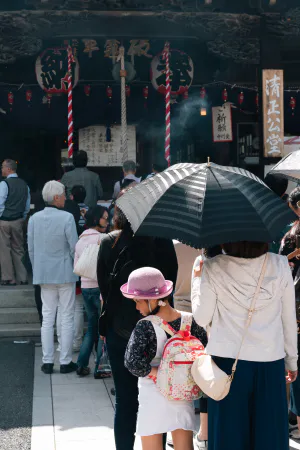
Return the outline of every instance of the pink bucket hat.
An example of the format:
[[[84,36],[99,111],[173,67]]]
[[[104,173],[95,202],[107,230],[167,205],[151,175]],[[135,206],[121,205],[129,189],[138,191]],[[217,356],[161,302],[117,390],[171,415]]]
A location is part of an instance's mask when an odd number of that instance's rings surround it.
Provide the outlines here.
[[[169,296],[173,290],[173,282],[166,280],[160,271],[154,268],[150,267],[143,267],[132,272],[130,275],[127,283],[123,285],[120,289],[122,293],[126,298],[142,300],[159,299]]]

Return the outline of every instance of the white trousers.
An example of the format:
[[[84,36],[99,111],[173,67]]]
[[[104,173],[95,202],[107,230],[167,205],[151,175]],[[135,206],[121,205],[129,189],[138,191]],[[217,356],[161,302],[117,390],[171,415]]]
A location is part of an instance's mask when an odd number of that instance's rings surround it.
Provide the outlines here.
[[[43,358],[43,363],[54,363],[54,328],[57,309],[59,305],[61,316],[61,341],[60,364],[62,365],[69,364],[72,359],[72,353],[74,329],[75,292],[76,287],[75,283],[65,283],[67,284],[47,285],[41,285],[42,310],[43,320],[41,331]]]
[[[82,343],[84,324],[84,306],[82,293],[78,295],[76,295],[75,304],[74,325],[74,329],[73,348],[80,349]],[[59,306],[58,305],[56,324],[57,334],[57,338],[60,349],[61,339],[61,315]]]

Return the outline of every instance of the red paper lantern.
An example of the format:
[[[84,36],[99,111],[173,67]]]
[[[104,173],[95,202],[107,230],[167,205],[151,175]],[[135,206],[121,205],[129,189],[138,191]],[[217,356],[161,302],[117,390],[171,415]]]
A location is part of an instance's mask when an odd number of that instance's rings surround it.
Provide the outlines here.
[[[143,96],[146,101],[148,98],[149,90],[148,86],[147,86],[143,88]]]
[[[26,100],[29,104],[31,102],[32,98],[32,92],[29,88],[27,91],[26,89]]]
[[[144,108],[147,109],[147,102],[148,98],[149,90],[148,86],[145,86],[143,89],[144,104]]]
[[[12,109],[14,101],[14,94],[11,92],[9,92],[8,95],[8,103],[10,106],[10,111],[12,111]]]
[[[189,95],[189,94],[188,90],[186,90],[183,95],[183,99],[186,100],[188,99]]]
[[[84,92],[87,97],[89,97],[91,92],[91,85],[85,85],[84,88]]]
[[[227,102],[228,98],[228,93],[226,88],[225,88],[222,93],[222,98],[225,104]]]
[[[52,107],[51,106],[52,94],[48,92],[46,96],[47,98],[47,100],[48,108]]]
[[[107,86],[106,90],[106,94],[109,99],[112,99],[112,92],[113,94],[112,89],[110,86]]]
[[[259,93],[257,93],[256,96],[255,101],[257,109],[258,112],[259,106]]]
[[[244,100],[244,93],[242,92],[240,92],[238,96],[238,101],[240,106],[243,104]]]
[[[130,95],[131,91],[130,86],[126,85],[125,89],[126,97],[130,97]]]
[[[296,107],[296,99],[293,97],[291,97],[290,100],[290,106],[292,110],[292,116],[294,116],[294,111]]]
[[[201,100],[204,100],[206,96],[206,90],[203,86],[200,91],[200,96]]]

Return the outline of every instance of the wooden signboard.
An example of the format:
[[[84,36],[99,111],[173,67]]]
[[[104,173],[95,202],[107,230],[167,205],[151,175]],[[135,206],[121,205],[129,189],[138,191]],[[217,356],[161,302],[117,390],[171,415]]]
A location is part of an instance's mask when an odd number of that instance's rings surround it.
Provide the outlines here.
[[[283,70],[277,70],[270,69],[266,70],[263,70],[263,110],[264,132],[264,157],[268,158],[277,157],[282,157],[284,153],[284,104],[283,91],[284,85]]]
[[[220,142],[233,142],[232,121],[232,117],[231,106],[228,102],[223,105],[218,107],[212,107],[212,114],[213,136],[213,140],[215,143]]]

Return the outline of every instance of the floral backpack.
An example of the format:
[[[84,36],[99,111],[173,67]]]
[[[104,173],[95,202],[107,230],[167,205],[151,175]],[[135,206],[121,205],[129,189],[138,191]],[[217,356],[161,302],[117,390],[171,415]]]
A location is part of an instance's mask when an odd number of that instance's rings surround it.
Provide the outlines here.
[[[169,400],[179,400],[192,401],[198,399],[201,395],[200,389],[193,379],[191,372],[191,368],[195,359],[204,354],[204,347],[198,338],[191,336],[192,313],[181,313],[181,328],[177,333],[169,324],[157,316],[150,316],[146,319],[162,328],[170,337],[165,344],[162,357],[158,371],[157,380],[157,386],[160,392]]]

